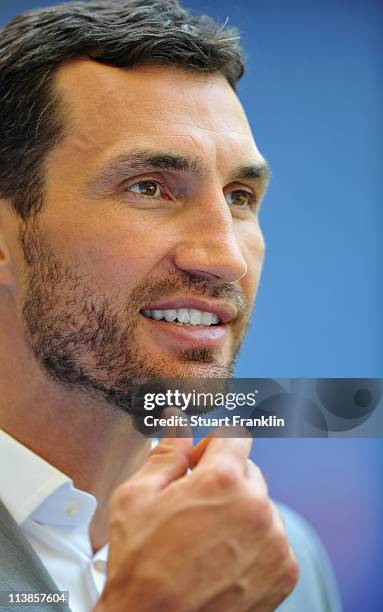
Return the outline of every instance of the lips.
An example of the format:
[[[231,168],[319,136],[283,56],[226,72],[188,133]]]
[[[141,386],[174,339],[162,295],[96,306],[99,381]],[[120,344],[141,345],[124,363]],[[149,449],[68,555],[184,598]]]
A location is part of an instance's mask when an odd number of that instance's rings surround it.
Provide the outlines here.
[[[237,315],[237,309],[228,302],[198,298],[177,298],[165,300],[150,304],[141,310],[141,314],[150,331],[152,340],[164,347],[167,346],[173,350],[199,348],[222,349],[229,334],[228,323],[234,320]]]
[[[219,349],[223,347],[228,334],[228,332],[225,325],[213,325],[209,327],[201,325],[181,324],[169,323],[163,320],[154,320],[147,317],[143,316],[143,321],[150,332],[150,339],[164,348],[168,347],[171,351],[183,349],[202,348]]]

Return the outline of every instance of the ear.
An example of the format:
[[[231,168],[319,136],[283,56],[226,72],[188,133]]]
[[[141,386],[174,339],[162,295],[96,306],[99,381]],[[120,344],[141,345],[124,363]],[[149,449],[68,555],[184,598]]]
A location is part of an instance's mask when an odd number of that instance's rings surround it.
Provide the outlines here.
[[[14,214],[10,207],[8,201],[0,199],[0,290],[5,287],[9,288],[14,286],[15,278],[13,260],[9,246],[9,242],[11,238],[11,227],[13,228],[15,223]]]

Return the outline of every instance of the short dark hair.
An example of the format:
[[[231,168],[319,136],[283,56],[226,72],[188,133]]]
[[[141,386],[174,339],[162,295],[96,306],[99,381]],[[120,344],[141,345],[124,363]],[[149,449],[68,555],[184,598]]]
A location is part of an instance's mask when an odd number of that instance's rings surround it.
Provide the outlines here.
[[[45,156],[58,141],[64,130],[60,102],[52,86],[54,72],[61,63],[73,57],[86,54],[97,61],[119,67],[127,67],[142,63],[171,64],[196,71],[210,73],[222,73],[234,90],[245,69],[237,29],[221,26],[205,16],[194,15],[180,6],[176,0],[96,0],[89,2],[72,2],[31,11],[18,15],[0,33],[0,196],[11,200],[14,208],[24,221],[41,210],[44,184],[42,168]]]

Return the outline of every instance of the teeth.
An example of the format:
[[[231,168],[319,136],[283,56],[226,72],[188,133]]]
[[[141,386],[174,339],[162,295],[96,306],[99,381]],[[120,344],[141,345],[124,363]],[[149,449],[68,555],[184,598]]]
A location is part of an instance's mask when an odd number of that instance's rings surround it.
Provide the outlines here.
[[[159,310],[152,310],[151,315],[152,318],[156,320],[159,320],[163,318],[163,311]]]
[[[195,326],[198,325],[208,326],[219,323],[219,317],[212,313],[194,309],[180,308],[182,309],[156,310],[143,309],[142,314],[155,320],[159,320],[164,319],[168,322],[177,322],[180,324],[190,324]]]
[[[200,325],[202,321],[202,312],[198,310],[194,309],[190,309],[190,323],[193,325]]]
[[[163,313],[166,320],[166,321],[171,322],[173,322],[177,317],[177,310],[173,309],[175,310],[164,310]]]
[[[202,325],[210,326],[212,324],[213,320],[213,314],[208,312],[203,312],[202,315]]]
[[[188,324],[190,321],[189,309],[178,309],[177,314],[177,318],[179,323]]]

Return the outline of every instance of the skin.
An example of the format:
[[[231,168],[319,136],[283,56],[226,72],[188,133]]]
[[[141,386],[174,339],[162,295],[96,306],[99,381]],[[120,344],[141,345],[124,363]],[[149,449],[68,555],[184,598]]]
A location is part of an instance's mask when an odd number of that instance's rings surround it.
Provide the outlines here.
[[[111,533],[106,586],[95,608],[95,612],[121,612],[135,608],[141,612],[221,612],[273,612],[292,590],[298,579],[298,566],[287,539],[282,519],[267,495],[267,488],[259,469],[248,458],[252,440],[241,438],[221,438],[216,433],[200,447],[190,448],[191,440],[175,437],[163,438],[140,470],[116,490],[111,501]],[[184,479],[185,470],[190,465],[194,466],[192,474]]]
[[[4,199],[0,208],[0,387],[0,422],[2,428],[73,479],[75,486],[96,495],[99,504],[89,531],[94,552],[111,538],[109,520],[116,508],[112,496],[147,460],[150,442],[134,434],[126,403],[126,380],[139,374],[196,377],[228,376],[245,333],[259,281],[264,254],[264,242],[257,214],[267,179],[239,179],[232,174],[238,166],[264,166],[239,100],[222,76],[198,74],[173,67],[141,66],[126,70],[103,65],[84,58],[76,58],[58,68],[54,83],[65,104],[65,136],[48,154],[44,166],[44,204],[36,225],[24,226]],[[225,326],[224,339],[218,347],[188,346],[188,341],[177,341],[140,314],[140,310],[157,299],[180,297],[204,297],[229,304],[236,314]],[[200,160],[198,171],[125,170],[108,183],[99,176],[114,157],[140,149],[172,153]],[[190,439],[171,443],[170,460],[177,465],[168,482],[180,479],[188,465],[198,465],[207,452],[192,451]],[[161,181],[160,196],[137,194],[137,181]],[[43,355],[61,349],[54,367],[44,362]],[[90,343],[86,330],[103,329],[102,338]],[[62,345],[67,352],[77,369],[65,370]],[[239,458],[242,483],[248,447]],[[247,199],[233,197],[239,191],[253,194],[252,207]],[[218,461],[225,451],[223,442],[216,451]],[[113,320],[114,333],[106,334]]]

